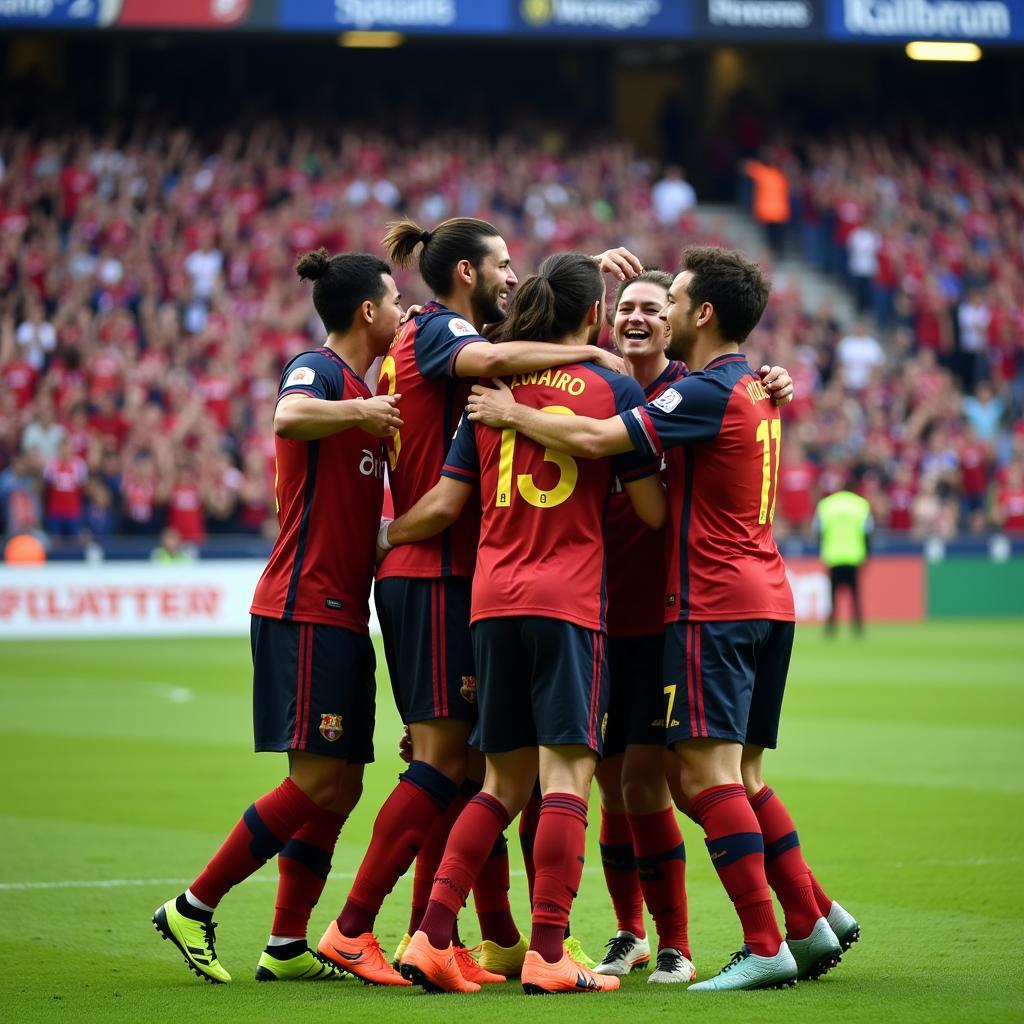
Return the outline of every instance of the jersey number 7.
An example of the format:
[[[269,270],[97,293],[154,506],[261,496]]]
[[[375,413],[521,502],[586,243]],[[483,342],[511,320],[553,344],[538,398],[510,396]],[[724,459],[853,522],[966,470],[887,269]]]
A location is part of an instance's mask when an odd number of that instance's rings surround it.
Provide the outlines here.
[[[560,473],[559,479],[553,488],[544,490],[537,487],[530,473],[518,474],[516,481],[518,492],[527,503],[541,509],[553,508],[565,502],[574,491],[578,478],[578,467],[575,460],[567,454],[545,447],[543,459],[559,467]],[[497,487],[495,505],[500,508],[511,507],[512,493],[513,460],[517,434],[515,430],[509,428],[503,430],[501,434]],[[575,415],[573,410],[563,406],[547,406],[539,411],[563,415]]]

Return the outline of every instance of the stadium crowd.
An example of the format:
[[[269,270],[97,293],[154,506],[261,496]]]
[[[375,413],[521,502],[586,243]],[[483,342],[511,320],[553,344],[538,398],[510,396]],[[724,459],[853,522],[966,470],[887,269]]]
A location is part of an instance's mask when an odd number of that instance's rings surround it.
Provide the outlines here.
[[[378,251],[384,224],[401,213],[432,225],[455,214],[484,217],[504,233],[516,270],[529,271],[552,251],[626,245],[651,266],[674,267],[681,241],[722,242],[697,235],[693,193],[682,172],[646,161],[619,140],[569,149],[558,136],[435,134],[409,146],[381,134],[341,130],[333,138],[267,121],[251,132],[227,131],[211,146],[183,126],[102,136],[74,130],[48,139],[10,128],[0,134],[0,524],[3,533],[44,532],[56,542],[158,532],[169,525],[190,545],[219,533],[274,534],[272,413],[281,365],[322,335],[292,268],[297,254],[316,248]],[[777,531],[806,531],[818,496],[853,475],[882,528],[917,537],[1024,530],[1024,246],[1024,177],[996,143],[972,151],[932,141],[930,153],[855,135],[839,143],[816,141],[769,153],[788,179],[791,233],[810,262],[845,279],[858,298],[864,321],[843,325],[827,306],[807,315],[799,292],[778,290],[749,345],[752,359],[789,367],[798,395],[789,411]],[[397,276],[407,303],[427,298],[418,278]]]

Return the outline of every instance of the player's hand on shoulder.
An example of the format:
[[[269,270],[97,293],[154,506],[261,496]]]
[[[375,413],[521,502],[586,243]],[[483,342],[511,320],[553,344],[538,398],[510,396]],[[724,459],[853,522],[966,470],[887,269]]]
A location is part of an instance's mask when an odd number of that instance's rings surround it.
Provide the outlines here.
[[[401,394],[375,396],[368,399],[356,399],[361,403],[360,408],[363,429],[375,436],[382,437],[391,435],[403,425],[397,405]]]
[[[472,387],[468,400],[468,415],[470,420],[494,427],[504,427],[509,425],[508,415],[517,404],[510,388],[501,379],[495,379],[493,389],[478,383]]]
[[[633,253],[624,247],[619,246],[600,253],[595,257],[602,272],[614,275],[620,281],[629,280],[641,273],[643,269],[643,263]]]
[[[759,373],[765,388],[771,396],[775,405],[782,406],[789,404],[793,400],[794,392],[793,382],[787,370],[780,366],[770,366],[765,365],[760,368]]]
[[[626,374],[626,367],[624,361],[619,355],[608,350],[594,346],[595,353],[592,361],[596,364],[618,374]]]
[[[409,306],[399,321],[400,325],[405,325],[408,321],[417,317],[423,312],[424,306],[419,304],[414,304]]]

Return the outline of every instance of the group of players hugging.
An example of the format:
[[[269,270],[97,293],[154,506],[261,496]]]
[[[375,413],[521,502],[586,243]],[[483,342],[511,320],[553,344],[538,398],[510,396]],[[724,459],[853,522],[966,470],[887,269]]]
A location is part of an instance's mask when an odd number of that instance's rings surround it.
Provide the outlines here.
[[[795,627],[792,595],[772,533],[781,440],[779,407],[792,399],[792,382],[782,367],[751,369],[739,350],[765,310],[770,285],[740,253],[707,247],[684,248],[677,275],[646,269],[627,249],[553,255],[519,285],[503,238],[486,221],[456,217],[427,232],[408,220],[390,224],[383,244],[394,266],[417,265],[435,298],[406,318],[389,265],[369,254],[312,252],[298,261],[328,338],[284,367],[275,417],[280,533],[251,605],[256,750],[288,752],[289,777],[250,806],[190,888],[155,911],[154,924],[200,978],[230,981],[216,954],[213,913],[228,891],[277,854],[279,883],[271,935],[256,969],[257,980],[329,980],[353,974],[367,983],[468,993],[518,977],[526,994],[613,991],[631,970],[652,966],[642,907],[653,917],[657,940],[650,983],[682,983],[689,991],[783,987],[828,971],[859,936],[858,922],[825,893],[805,861],[791,815],[761,775],[764,749],[774,749]],[[373,759],[375,659],[368,631],[371,582],[375,596],[394,696],[406,729],[401,752],[408,765],[376,817],[370,844],[340,914],[313,949],[307,942],[307,923],[325,885],[338,835],[361,795],[363,767]],[[743,946],[718,973],[697,983],[687,928],[685,850],[675,808],[696,822],[742,926]],[[601,853],[618,927],[600,964],[586,958],[568,925],[582,873],[589,795],[595,774],[601,791]],[[373,933],[382,902],[415,861],[409,930],[389,963]],[[533,920],[528,941],[510,913],[506,829],[518,814]],[[605,274],[619,283],[610,312],[618,356],[592,344],[605,317]],[[482,943],[470,952],[460,940],[456,918],[472,893]],[[381,520],[386,465],[397,518]],[[362,379],[383,356],[375,396]],[[783,908],[786,936],[778,928],[772,892]]]

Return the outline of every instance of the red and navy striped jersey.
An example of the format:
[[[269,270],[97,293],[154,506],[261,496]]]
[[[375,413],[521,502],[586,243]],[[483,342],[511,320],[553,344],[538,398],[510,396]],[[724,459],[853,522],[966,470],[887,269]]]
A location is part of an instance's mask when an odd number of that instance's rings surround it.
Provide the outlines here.
[[[754,619],[795,620],[792,594],[784,564],[772,535],[781,442],[780,412],[744,357],[738,353],[722,356],[667,388],[657,399],[622,416],[637,451],[656,456],[675,448],[667,465],[673,541],[666,592],[665,621],[734,621]]]
[[[539,445],[511,429],[498,430],[463,419],[446,460],[442,474],[464,482],[479,483],[482,517],[472,595],[471,620],[518,616],[542,616],[568,621],[591,630],[604,630],[605,596],[605,517],[613,475],[627,482],[657,473],[657,463],[634,452],[613,459],[579,460]],[[519,403],[553,413],[607,418],[643,402],[643,391],[635,381],[588,363],[517,375],[506,380]]]
[[[377,394],[401,394],[400,411],[405,426],[387,444],[390,486],[396,517],[408,511],[437,481],[473,381],[455,377],[455,357],[467,343],[485,341],[473,325],[442,304],[432,301],[398,332],[382,364]],[[432,578],[473,575],[480,513],[469,506],[454,526],[429,540],[393,548],[378,569],[377,577]]]
[[[368,633],[370,589],[373,577],[375,540],[380,521],[383,496],[384,453],[381,439],[355,427],[318,440],[306,441],[275,438],[277,467],[276,492],[280,532],[255,592],[251,613],[273,618],[340,626],[360,633]],[[284,369],[278,396],[300,394],[333,401],[372,397],[364,381],[327,347],[297,355]]]
[[[670,543],[670,531],[666,528],[653,531],[638,517],[620,481],[616,477],[608,510],[607,531],[607,584],[608,600],[607,627],[609,636],[641,636],[661,634],[664,627],[664,598],[667,558],[667,547]],[[686,374],[685,363],[673,360],[644,390],[646,401],[654,400],[670,385]]]

